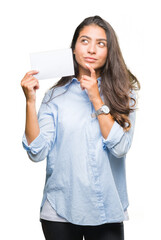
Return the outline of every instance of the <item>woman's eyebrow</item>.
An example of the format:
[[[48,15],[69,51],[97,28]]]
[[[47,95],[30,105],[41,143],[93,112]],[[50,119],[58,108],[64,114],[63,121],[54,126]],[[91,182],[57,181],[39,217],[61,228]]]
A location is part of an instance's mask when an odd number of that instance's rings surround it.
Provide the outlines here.
[[[107,43],[107,39],[101,38],[95,40],[100,41],[106,41]]]
[[[107,39],[101,38],[95,39],[98,41],[106,41],[107,43]],[[83,35],[79,38],[84,38],[91,39],[89,36]]]

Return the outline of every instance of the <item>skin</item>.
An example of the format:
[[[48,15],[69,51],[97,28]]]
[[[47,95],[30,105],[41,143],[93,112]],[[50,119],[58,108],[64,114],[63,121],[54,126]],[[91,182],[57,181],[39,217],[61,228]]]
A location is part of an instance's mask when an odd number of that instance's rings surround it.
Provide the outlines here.
[[[86,64],[90,64],[90,65],[95,71],[97,78],[100,76],[100,68],[105,64],[108,50],[107,49],[107,39],[105,31],[100,27],[96,25],[88,25],[90,26],[86,26],[80,31],[75,47],[74,52],[76,60],[79,65],[79,74],[78,78],[80,81],[81,76],[84,75],[90,75],[90,72]]]
[[[83,28],[80,32],[76,44],[74,52],[76,60],[78,64],[79,68],[79,76],[77,77],[80,82],[81,90],[87,90],[89,98],[93,105],[96,112],[104,103],[101,98],[98,87],[97,79],[100,75],[100,71],[101,67],[105,64],[108,52],[107,45],[107,40],[105,31],[101,27],[92,24]],[[35,76],[39,71],[34,70],[27,72],[21,82],[21,86],[24,92],[26,99],[26,116],[25,133],[28,145],[40,134],[40,130],[37,117],[36,108],[36,92],[39,88],[39,83]],[[114,123],[114,121],[110,113],[108,115],[102,114],[97,117],[102,135],[106,140]]]
[[[39,84],[38,80],[33,76],[39,72],[35,70],[34,70],[26,73],[24,77],[21,81],[21,86],[24,92],[26,99],[26,118],[25,129],[25,133],[28,144],[28,145],[39,135],[40,131],[40,130],[37,117],[36,108],[36,90],[40,89],[39,88]]]

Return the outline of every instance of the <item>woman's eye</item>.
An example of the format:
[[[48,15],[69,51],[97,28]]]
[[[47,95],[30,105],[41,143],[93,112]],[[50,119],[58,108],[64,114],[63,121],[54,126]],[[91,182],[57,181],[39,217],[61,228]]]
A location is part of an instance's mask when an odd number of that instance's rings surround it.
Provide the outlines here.
[[[102,42],[97,43],[100,45],[98,46],[104,47],[106,45],[104,44],[106,43]]]
[[[89,43],[88,42],[88,40],[86,39],[82,39],[82,41],[81,42],[85,44]]]

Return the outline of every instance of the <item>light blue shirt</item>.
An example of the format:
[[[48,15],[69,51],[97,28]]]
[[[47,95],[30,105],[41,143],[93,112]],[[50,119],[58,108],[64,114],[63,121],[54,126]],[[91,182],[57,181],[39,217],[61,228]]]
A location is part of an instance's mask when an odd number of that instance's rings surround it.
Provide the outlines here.
[[[135,111],[129,114],[132,127],[126,133],[121,126],[115,121],[109,134],[105,140],[101,133],[99,123],[97,118],[92,118],[90,114],[95,112],[92,102],[89,99],[87,92],[81,90],[80,83],[76,78],[73,78],[70,83],[55,89],[52,99],[49,103],[42,103],[49,100],[52,90],[49,90],[45,95],[38,113],[38,117],[40,133],[34,141],[28,146],[24,132],[23,139],[23,146],[27,151],[29,158],[35,162],[39,162],[47,158],[46,179],[41,207],[41,210],[46,198],[59,216],[74,224],[83,225],[97,225],[114,222],[120,222],[125,220],[124,212],[126,211],[129,204],[128,201],[126,182],[125,161],[126,155],[131,145],[134,130],[135,118]],[[99,91],[101,78],[98,81]]]

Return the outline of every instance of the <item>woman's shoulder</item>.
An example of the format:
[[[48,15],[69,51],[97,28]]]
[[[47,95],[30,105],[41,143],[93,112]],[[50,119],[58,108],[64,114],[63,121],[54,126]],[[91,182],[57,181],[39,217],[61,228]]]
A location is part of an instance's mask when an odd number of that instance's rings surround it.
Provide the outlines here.
[[[48,102],[53,100],[51,99],[54,99],[58,96],[66,92],[66,85],[62,86],[61,86],[54,88],[54,87],[47,90],[45,93],[43,100],[43,102]]]

